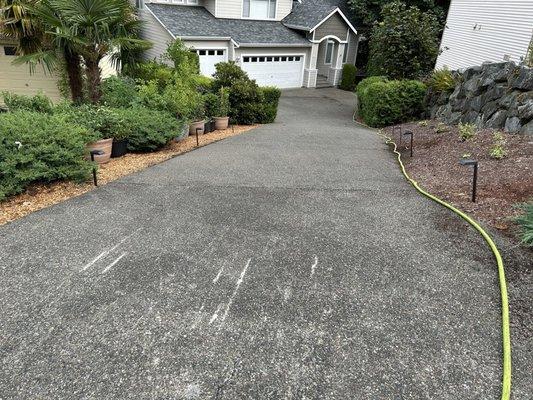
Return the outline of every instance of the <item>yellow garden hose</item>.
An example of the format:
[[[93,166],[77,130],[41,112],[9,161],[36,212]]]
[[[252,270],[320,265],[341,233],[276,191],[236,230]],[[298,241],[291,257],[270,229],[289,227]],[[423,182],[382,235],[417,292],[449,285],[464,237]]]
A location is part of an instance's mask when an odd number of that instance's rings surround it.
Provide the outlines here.
[[[425,196],[447,208],[462,218],[478,231],[485,240],[491,249],[497,262],[501,297],[501,302],[503,349],[503,366],[502,389],[501,400],[509,400],[511,391],[511,347],[510,334],[509,311],[507,289],[505,276],[505,272],[501,255],[492,239],[486,231],[475,221],[463,212],[446,202],[432,195],[419,187],[418,183],[408,175],[401,159],[401,154],[397,149],[396,143],[389,137],[378,131],[377,133],[386,140],[386,145],[392,145],[402,172],[405,177],[414,187],[419,192]]]

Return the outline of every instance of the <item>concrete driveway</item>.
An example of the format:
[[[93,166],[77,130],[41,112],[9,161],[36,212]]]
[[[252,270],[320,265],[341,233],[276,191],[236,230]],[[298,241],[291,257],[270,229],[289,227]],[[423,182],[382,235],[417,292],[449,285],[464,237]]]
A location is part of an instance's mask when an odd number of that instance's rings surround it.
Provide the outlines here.
[[[0,228],[1,279],[0,284],[0,398],[11,399],[494,399],[499,397],[501,372],[500,313],[496,270],[490,254],[480,237],[463,222],[416,193],[402,178],[389,151],[373,132],[356,126],[351,122],[353,99],[349,93],[328,89],[287,91],[283,95],[277,122],[179,157]]]

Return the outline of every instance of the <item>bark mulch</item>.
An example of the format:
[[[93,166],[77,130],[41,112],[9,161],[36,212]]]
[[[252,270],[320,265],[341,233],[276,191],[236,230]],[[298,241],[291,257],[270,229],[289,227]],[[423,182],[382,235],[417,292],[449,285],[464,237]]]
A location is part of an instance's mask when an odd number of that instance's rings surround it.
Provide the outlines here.
[[[465,141],[460,140],[458,126],[447,126],[432,120],[419,122],[402,124],[402,132],[409,130],[414,133],[414,157],[410,160],[408,148],[408,136],[402,139],[402,158],[410,176],[431,193],[457,206],[481,221],[501,231],[510,237],[516,237],[517,228],[512,219],[521,212],[515,204],[533,200],[533,136],[502,133],[504,140],[503,147],[507,155],[502,159],[498,160],[490,156],[490,151],[495,141],[494,130],[487,129],[479,130],[474,137]],[[464,157],[477,160],[479,164],[476,204],[471,202],[473,168],[460,165],[459,160]],[[383,130],[388,136],[392,136],[392,126]],[[395,130],[394,140],[399,144],[399,131]]]
[[[0,203],[0,225],[23,217],[31,213],[85,193],[95,188],[92,181],[80,184],[72,182],[57,182],[49,184],[37,184],[29,186],[24,193],[9,198],[5,201]],[[180,154],[190,151],[196,147],[196,136],[190,136],[178,143],[173,142],[159,151],[151,153],[131,153],[119,158],[111,159],[108,163],[101,165],[98,170],[98,185],[103,185],[125,176],[162,162]],[[241,134],[255,128],[257,125],[249,126],[236,126],[223,130],[199,136],[199,143],[201,147],[223,139]]]

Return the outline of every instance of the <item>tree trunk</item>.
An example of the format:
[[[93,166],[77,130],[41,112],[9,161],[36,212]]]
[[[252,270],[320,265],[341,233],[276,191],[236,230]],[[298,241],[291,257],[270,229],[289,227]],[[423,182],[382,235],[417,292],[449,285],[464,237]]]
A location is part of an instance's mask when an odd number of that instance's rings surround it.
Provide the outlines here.
[[[72,100],[74,103],[78,104],[83,102],[83,84],[81,62],[80,56],[77,53],[67,50],[64,53],[66,68]]]
[[[88,90],[89,94],[90,100],[93,104],[97,104],[101,97],[101,87],[100,89],[101,81],[101,71],[99,65],[99,59],[94,60],[85,60]]]

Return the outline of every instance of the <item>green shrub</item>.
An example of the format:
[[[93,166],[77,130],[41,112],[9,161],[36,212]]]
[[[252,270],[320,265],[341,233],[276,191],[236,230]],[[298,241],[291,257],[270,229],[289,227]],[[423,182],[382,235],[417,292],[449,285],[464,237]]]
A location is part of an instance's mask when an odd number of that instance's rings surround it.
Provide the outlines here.
[[[33,96],[19,95],[14,93],[3,91],[2,95],[4,102],[10,111],[32,111],[44,113],[51,113],[53,110],[53,105],[51,101],[44,93],[40,92]]]
[[[383,6],[381,14],[383,20],[373,26],[369,42],[369,58],[367,69],[368,75],[385,75],[392,79],[416,79],[426,75],[433,69],[438,52],[440,24],[437,18],[431,11],[421,12],[419,8],[407,5],[398,1],[393,1]]]
[[[216,109],[214,113],[214,116],[219,117],[226,117],[229,115],[230,109],[229,90],[223,87],[221,87],[218,92],[217,100],[217,105]]]
[[[343,67],[342,77],[341,82],[339,86],[340,89],[350,91],[354,91],[356,86],[356,79],[357,69],[354,65],[350,64],[344,64]]]
[[[137,88],[135,82],[132,78],[126,76],[122,77],[114,76],[116,77],[109,77],[102,82],[101,88],[102,92],[101,103],[109,107],[119,108],[122,107],[129,107],[138,102],[138,97]]]
[[[261,87],[260,90],[262,94],[262,109],[260,114],[257,120],[257,122],[265,124],[274,122],[277,115],[278,106],[281,95],[281,90],[275,87]]]
[[[87,105],[76,106],[62,105],[56,108],[55,113],[62,116],[69,123],[78,125],[88,130],[96,135],[97,139],[101,139],[112,138],[116,136],[121,123],[119,110],[103,106]]]
[[[447,69],[446,68],[442,69],[433,71],[426,83],[428,87],[432,89],[437,92],[453,91],[455,87],[457,82],[452,73]]]
[[[85,147],[86,143],[94,140],[94,136],[86,129],[66,121],[64,116],[22,111],[0,114],[0,179],[0,201],[8,196],[22,192],[30,184],[36,182],[50,182],[58,180],[68,180],[83,181],[90,175],[92,167],[90,162],[85,159]]]
[[[191,52],[189,48],[179,39],[176,39],[168,45],[164,58],[168,59],[174,64],[174,68],[178,76],[182,77],[195,75],[199,74],[199,56],[195,52]]]
[[[199,92],[203,94],[211,92],[213,84],[213,80],[212,78],[201,75],[194,75],[190,77],[191,85]]]
[[[521,229],[521,234],[520,234],[522,242],[527,246],[533,247],[533,203],[531,201],[527,203],[520,206],[524,214],[515,219],[519,225]]]
[[[507,154],[507,153],[504,146],[505,146],[505,139],[503,135],[499,132],[495,132],[493,136],[493,142],[491,148],[489,152],[490,157],[499,160],[504,158]]]
[[[208,93],[204,95],[203,95],[205,107],[205,113],[207,117],[212,117],[216,116],[218,107],[218,96],[214,93]]]
[[[462,141],[465,141],[471,138],[476,134],[477,130],[476,126],[473,124],[465,124],[459,123],[458,127],[459,133],[459,135]]]
[[[360,105],[360,115],[367,124],[374,127],[387,126],[395,123],[408,121],[417,117],[423,112],[423,101],[425,96],[426,88],[422,82],[406,80],[400,81],[385,81],[381,80],[377,80],[370,84],[366,81],[362,86],[358,86],[357,92],[359,97]]]
[[[386,77],[382,76],[372,76],[362,80],[357,86],[356,89],[356,94],[360,96],[365,94],[368,87],[377,82],[387,82],[388,80]]]
[[[175,78],[175,72],[173,68],[163,63],[155,61],[148,61],[132,65],[126,65],[121,74],[131,77],[141,83],[157,82],[156,83],[159,89],[163,89],[174,82]]]
[[[216,66],[216,71],[213,77],[214,77],[212,88],[214,91],[218,91],[222,87],[231,88],[236,82],[249,80],[248,76],[235,62],[231,61],[230,62],[218,63]]]
[[[255,81],[247,79],[242,79],[234,82],[230,89],[230,117],[235,123],[248,125],[257,122],[262,111],[263,95]]]
[[[131,108],[117,110],[120,117],[120,129],[124,132],[124,136],[128,138],[128,150],[135,152],[139,152],[154,151],[164,146],[173,138],[178,137],[182,134],[183,122],[179,121],[167,112],[151,110],[143,107],[135,107]]]

